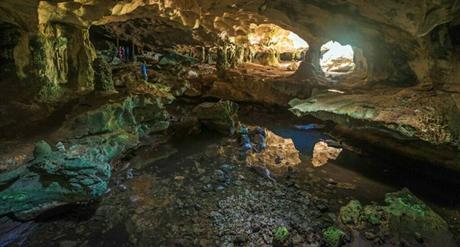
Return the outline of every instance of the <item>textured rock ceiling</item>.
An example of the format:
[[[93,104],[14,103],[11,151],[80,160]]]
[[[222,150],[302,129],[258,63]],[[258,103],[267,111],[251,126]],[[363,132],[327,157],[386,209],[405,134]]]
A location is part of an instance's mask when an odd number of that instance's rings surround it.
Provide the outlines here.
[[[49,23],[61,23],[85,29],[93,25],[104,25],[137,19],[139,23],[130,24],[133,29],[139,26],[139,30],[133,30],[133,34],[143,32],[151,26],[158,33],[152,32],[158,36],[169,35],[172,43],[176,37],[178,43],[187,36],[194,40],[188,43],[216,43],[216,34],[224,32],[231,36],[247,35],[251,23],[272,23],[296,33],[313,46],[318,46],[330,40],[334,40],[357,47],[362,48],[369,62],[370,71],[368,76],[372,81],[387,80],[417,80],[424,83],[430,84],[451,82],[456,75],[451,66],[446,66],[429,48],[434,46],[428,34],[441,25],[451,22],[458,22],[460,14],[460,0],[454,0],[328,0],[184,0],[128,0],[122,1],[100,0],[76,0],[72,1],[56,0],[41,1],[33,0],[2,0],[0,4],[0,21],[12,23],[31,33],[43,32]],[[442,75],[433,76],[433,70],[444,70]]]
[[[141,0],[121,1],[99,0],[49,1],[26,0],[18,1],[3,0],[0,4],[0,9],[4,21],[12,22],[33,31],[39,24],[45,24],[51,22],[63,22],[81,26],[98,25],[142,17],[160,17],[175,21],[187,27],[196,28],[203,26],[211,31],[226,31],[235,35],[239,32],[244,32],[248,30],[251,23],[269,22],[291,29],[305,38],[326,37],[330,39],[335,37],[351,36],[355,33],[358,37],[363,35],[362,31],[376,35],[380,33],[403,32],[399,35],[424,36],[438,25],[449,22],[459,16],[460,4],[458,0],[432,1],[408,0],[404,1],[396,0],[332,0],[328,1],[314,0],[257,0],[247,1],[237,0],[233,1],[227,0]]]

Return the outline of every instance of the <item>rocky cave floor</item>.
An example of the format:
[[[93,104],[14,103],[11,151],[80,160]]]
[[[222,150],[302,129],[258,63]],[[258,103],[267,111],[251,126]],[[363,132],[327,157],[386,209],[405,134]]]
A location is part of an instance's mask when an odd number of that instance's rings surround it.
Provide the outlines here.
[[[62,128],[74,118],[92,111],[104,111],[104,107],[125,100],[128,95],[152,95],[161,99],[168,98],[171,92],[178,97],[165,109],[171,115],[167,121],[173,123],[172,133],[160,134],[141,139],[142,147],[129,148],[111,163],[113,169],[108,192],[99,200],[52,209],[33,221],[19,222],[5,217],[0,220],[1,239],[0,245],[11,246],[270,246],[437,246],[455,246],[460,238],[459,192],[453,185],[427,179],[413,170],[404,170],[400,164],[406,162],[395,157],[388,160],[367,152],[345,139],[340,142],[349,144],[336,161],[330,161],[326,166],[314,168],[311,163],[313,145],[321,139],[333,139],[331,129],[300,131],[292,126],[297,124],[322,123],[310,117],[297,117],[284,109],[251,103],[240,103],[239,117],[243,124],[263,127],[284,138],[291,138],[301,154],[301,164],[275,175],[275,181],[249,167],[240,156],[240,144],[237,137],[220,135],[188,121],[193,108],[204,101],[213,101],[223,95],[235,101],[287,102],[297,87],[285,86],[285,78],[293,71],[250,64],[227,72],[225,78],[233,83],[207,82],[216,80],[214,67],[203,65],[175,70],[170,68],[157,72],[150,83],[140,83],[135,77],[139,64],[128,64],[114,68],[114,79],[126,82],[122,87],[117,87],[118,94],[104,95],[93,93],[71,100],[37,122],[36,127],[28,129],[19,124],[3,134],[0,149],[0,169],[5,170],[20,166],[30,159],[37,140],[43,139],[53,144],[63,141],[67,147],[80,140],[67,139],[72,133]],[[391,220],[382,218],[372,224],[364,223],[367,213],[362,213],[353,227],[344,223],[343,209],[353,199],[372,206],[364,206],[364,212],[384,203],[386,193],[396,192],[406,187],[445,219],[456,240],[455,244],[442,223],[441,230],[432,236],[430,231],[397,233],[389,226]],[[326,96],[320,94],[315,102],[326,102],[330,107],[340,109],[344,102],[354,109],[353,100],[396,110],[381,94],[347,90],[344,94],[326,92]],[[411,90],[388,89],[407,105],[413,105],[420,97],[414,97]],[[198,72],[199,78],[188,78],[192,87],[186,87],[180,79],[189,76],[186,71],[191,69]],[[429,224],[436,221],[427,217],[418,222],[418,216],[403,226],[413,230],[412,223]],[[409,213],[418,208],[409,203],[407,209]],[[431,215],[431,211],[423,209],[421,215]],[[112,117],[107,124],[120,124]],[[437,95],[427,95],[426,100],[435,99]],[[282,83],[282,87],[276,86],[276,78]],[[93,136],[105,136],[106,131]],[[449,186],[449,191],[438,192]],[[268,167],[275,164],[263,164]]]
[[[16,239],[11,246],[150,246],[269,246],[332,246],[323,231],[329,227],[339,226],[343,229],[348,229],[339,221],[339,209],[354,198],[366,203],[381,203],[386,192],[393,192],[405,185],[412,188],[417,195],[428,196],[416,184],[381,181],[368,177],[362,167],[357,170],[348,166],[354,162],[364,166],[377,161],[356,149],[343,154],[344,158],[320,168],[313,168],[310,162],[312,144],[328,135],[320,131],[300,132],[292,130],[293,122],[302,123],[305,119],[294,119],[285,112],[260,106],[244,104],[241,110],[241,117],[245,123],[266,127],[283,136],[294,137],[294,141],[303,140],[296,144],[302,152],[302,165],[276,176],[275,182],[247,167],[239,156],[240,148],[236,138],[223,136],[206,130],[199,134],[173,139],[162,145],[148,145],[128,153],[116,161],[120,164],[113,173],[110,189],[100,201],[79,205],[68,206],[44,216],[33,222],[16,223],[3,219],[3,225],[19,224],[9,237]],[[340,245],[351,246],[427,246],[423,241],[431,236],[420,236],[419,240],[399,238],[377,227],[346,231]],[[455,209],[449,210],[435,203],[427,202],[448,221],[453,232],[458,232],[458,213]],[[285,227],[290,231],[288,237],[281,242],[274,239],[274,229]],[[399,171],[382,171],[378,169],[373,171],[387,173],[382,177],[391,177]],[[403,173],[402,177],[406,175],[409,181],[413,176]]]

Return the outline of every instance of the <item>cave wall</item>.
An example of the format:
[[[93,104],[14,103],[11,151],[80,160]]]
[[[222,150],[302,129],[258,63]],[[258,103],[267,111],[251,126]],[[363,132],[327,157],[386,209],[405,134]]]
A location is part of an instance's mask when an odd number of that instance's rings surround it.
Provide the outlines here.
[[[272,23],[296,33],[310,44],[322,44],[330,40],[335,40],[361,49],[367,61],[366,83],[379,83],[403,86],[421,85],[425,87],[440,89],[444,87],[455,88],[460,84],[456,80],[458,73],[455,69],[459,59],[458,52],[453,51],[451,24],[459,19],[460,7],[459,1],[410,0],[406,1],[389,0],[384,2],[379,1],[349,0],[345,1],[291,0],[258,0],[249,2],[240,0],[230,1],[189,0],[149,1],[136,0],[126,1],[41,1],[31,0],[21,1],[5,0],[0,3],[0,22],[18,26],[20,37],[14,50],[16,73],[19,79],[29,81],[27,88],[32,90],[39,100],[52,100],[62,94],[61,89],[70,87],[84,90],[92,88],[93,72],[91,65],[95,55],[94,48],[89,40],[88,30],[91,25],[106,25],[112,23],[121,23],[127,20],[149,18],[153,21],[130,27],[132,32],[128,33],[138,45],[146,44],[171,30],[188,34],[177,41],[190,40],[194,45],[216,43],[216,34],[224,32],[229,36],[235,37],[248,34],[250,23]],[[136,33],[143,34],[142,30],[159,25],[164,27],[154,36],[147,36],[142,39],[136,39]],[[174,41],[174,37],[166,35],[169,39]],[[312,73],[302,73],[307,77]]]

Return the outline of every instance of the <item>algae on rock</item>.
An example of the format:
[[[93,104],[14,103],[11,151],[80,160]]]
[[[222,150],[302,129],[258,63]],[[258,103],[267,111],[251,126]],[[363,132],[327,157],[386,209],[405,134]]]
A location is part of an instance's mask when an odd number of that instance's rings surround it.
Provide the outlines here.
[[[229,134],[236,130],[236,126],[238,122],[238,115],[237,117],[238,106],[236,103],[229,101],[220,101],[216,103],[206,102],[199,105],[194,108],[193,111],[200,122],[205,126],[209,128],[217,131],[223,134]]]
[[[434,247],[441,246],[456,246],[453,236],[446,221],[443,219],[407,189],[402,190],[394,193],[387,193],[385,200],[387,205],[383,206],[375,205],[368,205],[364,207],[357,201],[352,201],[348,204],[340,209],[339,219],[345,224],[356,230],[364,230],[373,227],[378,227],[381,232],[387,233],[393,238],[404,239],[410,243],[416,244],[423,237],[424,246],[430,246]]]
[[[106,192],[111,174],[110,164],[106,161],[98,161],[87,156],[78,154],[74,155],[70,152],[66,152],[54,151],[38,156],[23,167],[1,174],[0,179],[0,185],[2,189],[0,192],[0,198],[2,202],[0,206],[0,215],[11,214],[20,219],[30,219],[47,210],[58,206],[70,203],[85,202],[99,198]]]
[[[103,58],[99,57],[93,61],[93,68],[95,72],[94,77],[94,88],[96,91],[107,92],[114,92],[115,88],[114,83],[112,79],[112,71],[110,66]]]
[[[23,166],[0,175],[0,198],[3,202],[0,206],[0,215],[11,214],[22,219],[30,219],[47,210],[62,205],[81,202],[86,202],[100,198],[107,190],[111,174],[110,161],[125,150],[134,147],[140,143],[140,137],[153,131],[160,131],[168,128],[168,114],[165,110],[162,102],[158,97],[154,100],[147,96],[138,95],[128,97],[118,102],[107,104],[91,111],[80,114],[69,120],[60,130],[68,138],[69,148],[64,151],[53,151],[49,145],[43,141],[38,142],[34,154],[35,158]]]
[[[343,238],[345,235],[345,233],[341,230],[335,227],[331,226],[324,230],[323,231],[323,236],[327,246],[332,247],[337,247],[341,245]]]

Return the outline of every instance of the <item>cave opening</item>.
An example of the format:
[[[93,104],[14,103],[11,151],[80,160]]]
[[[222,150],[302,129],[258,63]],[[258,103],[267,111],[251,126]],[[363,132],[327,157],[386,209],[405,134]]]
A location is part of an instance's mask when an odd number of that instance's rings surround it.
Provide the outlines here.
[[[326,77],[331,78],[342,76],[350,74],[354,71],[356,66],[354,62],[354,53],[353,49],[351,45],[343,45],[338,42],[332,40],[321,46],[321,56],[320,63],[322,71],[325,73]]]
[[[251,49],[254,50],[254,57],[251,62],[263,65],[284,68],[293,72],[298,66],[298,65],[308,51],[308,43],[293,32],[284,29],[274,24],[267,24],[257,25],[253,24],[247,38]]]

